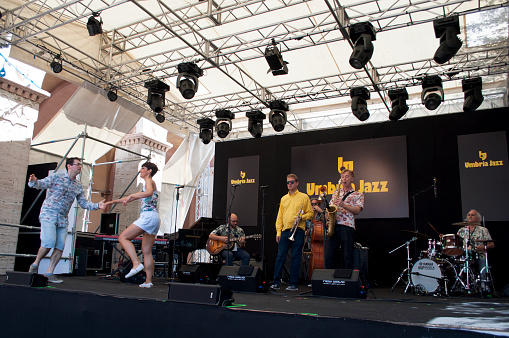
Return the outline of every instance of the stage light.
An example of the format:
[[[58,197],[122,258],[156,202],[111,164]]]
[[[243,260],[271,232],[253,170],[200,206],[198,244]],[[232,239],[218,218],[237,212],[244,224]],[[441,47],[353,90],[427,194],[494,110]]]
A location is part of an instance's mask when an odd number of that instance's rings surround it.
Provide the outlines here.
[[[197,122],[200,126],[199,138],[202,139],[203,144],[209,144],[213,137],[213,132],[214,122],[212,119],[208,118],[203,118],[198,120],[197,121]]]
[[[463,112],[472,112],[476,110],[482,103],[484,99],[482,92],[482,80],[481,76],[476,78],[462,80],[462,89],[464,93],[464,101]]]
[[[199,83],[198,78],[203,75],[203,71],[194,63],[180,63],[177,67],[179,73],[177,78],[176,85],[183,97],[188,100],[193,98],[197,92]]]
[[[232,124],[231,120],[235,118],[233,113],[231,111],[223,109],[224,110],[220,110],[216,111],[216,115],[217,119],[215,124],[216,130],[217,135],[221,138],[225,138],[228,135],[232,128]]]
[[[406,88],[396,88],[398,89],[389,90],[388,94],[390,99],[391,99],[392,109],[389,115],[389,120],[394,121],[398,120],[404,116],[409,109],[408,105],[405,103],[408,98],[408,93]]]
[[[103,33],[102,26],[103,22],[96,19],[96,17],[99,17],[100,13],[93,12],[91,17],[88,20],[87,25],[87,29],[89,33],[89,36],[94,36],[98,34],[102,34]]]
[[[444,97],[444,94],[442,86],[442,79],[436,75],[428,76],[423,78],[422,82],[422,86],[423,90],[421,94],[421,100],[422,102],[428,110],[434,110],[438,108],[442,102]]]
[[[280,75],[284,75],[288,74],[287,62],[283,60],[281,53],[278,48],[274,39],[272,39],[270,44],[266,48],[264,54],[266,60],[274,76]]]
[[[263,120],[267,117],[259,110],[254,110],[246,113],[246,118],[247,116],[249,120],[248,123],[248,130],[251,134],[252,136],[256,138],[260,138],[263,132]]]
[[[271,110],[269,114],[269,121],[273,127],[276,132],[280,132],[284,130],[287,119],[287,113],[286,113],[289,109],[288,105],[286,102],[279,100],[275,100],[268,103]]]
[[[349,27],[349,32],[350,38],[354,45],[353,51],[350,57],[349,62],[352,67],[356,69],[362,69],[372,57],[374,51],[374,47],[372,41],[376,41],[376,34],[373,25],[369,22],[362,22],[354,24]]]
[[[165,117],[164,112],[160,113],[155,113],[155,117],[158,122],[161,123],[165,122]]]
[[[356,87],[351,89],[350,94],[351,99],[352,97],[352,112],[356,118],[360,120],[360,121],[364,121],[368,119],[370,115],[367,106],[367,100],[370,99],[370,94],[369,90],[364,87]]]
[[[433,23],[436,38],[440,38],[440,45],[436,51],[434,57],[435,62],[439,64],[445,63],[457,54],[462,45],[462,41],[457,36],[460,32],[459,17],[456,15],[450,17],[434,20]]]
[[[107,98],[112,102],[116,101],[118,97],[117,93],[117,89],[113,87],[112,87],[108,90],[107,94]]]
[[[55,56],[53,60],[50,64],[50,67],[54,73],[60,73],[63,69],[63,68],[61,56],[60,54],[56,56]]]
[[[160,113],[165,105],[165,92],[169,90],[169,86],[162,81],[155,79],[157,80],[152,80],[145,83],[144,87],[148,89],[147,99],[147,103],[155,113]]]

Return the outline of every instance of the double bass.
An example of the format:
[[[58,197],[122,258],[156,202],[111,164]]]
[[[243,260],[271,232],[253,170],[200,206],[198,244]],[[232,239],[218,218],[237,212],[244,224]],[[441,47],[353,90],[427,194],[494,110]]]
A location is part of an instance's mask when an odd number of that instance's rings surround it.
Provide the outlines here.
[[[324,213],[318,221],[315,216],[312,222],[313,222],[313,230],[311,236],[311,245],[309,265],[309,280],[311,280],[313,271],[315,269],[324,269],[324,258],[325,236],[326,232],[324,226]],[[325,185],[320,188],[321,193],[318,199],[319,203],[325,198],[324,194],[326,190]]]

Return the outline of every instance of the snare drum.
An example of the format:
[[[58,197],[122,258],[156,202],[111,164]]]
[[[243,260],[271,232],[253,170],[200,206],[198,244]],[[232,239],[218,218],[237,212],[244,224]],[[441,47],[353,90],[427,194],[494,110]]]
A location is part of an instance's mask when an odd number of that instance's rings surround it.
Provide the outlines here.
[[[442,239],[443,251],[442,251],[445,255],[452,256],[458,256],[463,254],[464,253],[463,246],[463,242],[462,238],[457,235],[453,234],[445,234],[447,235],[443,235]]]
[[[447,260],[439,260],[421,259],[414,264],[411,270],[411,280],[415,287],[422,289],[430,293],[435,292],[441,286],[445,287],[445,283],[448,283],[449,287],[451,282],[455,281],[457,274],[452,264]]]

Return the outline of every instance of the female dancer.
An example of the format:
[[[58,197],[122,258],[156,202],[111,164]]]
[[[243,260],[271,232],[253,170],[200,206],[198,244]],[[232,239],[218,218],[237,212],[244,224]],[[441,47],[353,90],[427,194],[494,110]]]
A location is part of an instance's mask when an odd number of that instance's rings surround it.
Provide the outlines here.
[[[152,278],[154,270],[154,262],[152,254],[152,250],[160,224],[159,214],[157,210],[157,204],[158,194],[155,183],[152,178],[158,170],[157,166],[150,162],[145,162],[142,166],[139,172],[140,176],[145,182],[143,189],[139,192],[130,195],[121,199],[107,202],[107,205],[118,203],[125,205],[129,202],[139,199],[142,199],[140,217],[120,234],[119,241],[123,248],[129,256],[133,264],[133,269],[124,277],[129,278],[145,269],[146,273],[146,281],[138,286],[144,288],[149,288],[153,287]],[[140,262],[133,244],[131,240],[143,234],[142,243],[142,250],[145,266]]]

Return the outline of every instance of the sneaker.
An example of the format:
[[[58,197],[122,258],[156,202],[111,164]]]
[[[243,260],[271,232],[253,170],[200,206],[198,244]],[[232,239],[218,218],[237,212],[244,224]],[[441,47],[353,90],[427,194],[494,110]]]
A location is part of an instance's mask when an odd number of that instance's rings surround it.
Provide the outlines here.
[[[144,283],[139,285],[140,288],[152,288],[153,286],[153,284],[151,283],[145,283],[147,282]]]
[[[31,264],[28,272],[31,273],[38,273],[38,269],[40,267],[37,265]]]
[[[145,265],[141,264],[135,269],[131,269],[129,273],[125,275],[125,277],[126,279],[131,277],[137,274],[143,270]]]
[[[273,291],[281,289],[279,288],[281,287],[277,284],[273,284],[270,286],[270,290],[274,290]]]
[[[57,277],[53,274],[49,275],[44,275],[48,278],[48,282],[55,283],[62,283],[63,281],[64,280],[57,279]]]
[[[298,287],[294,285],[289,285],[286,289],[286,291],[298,291]]]

